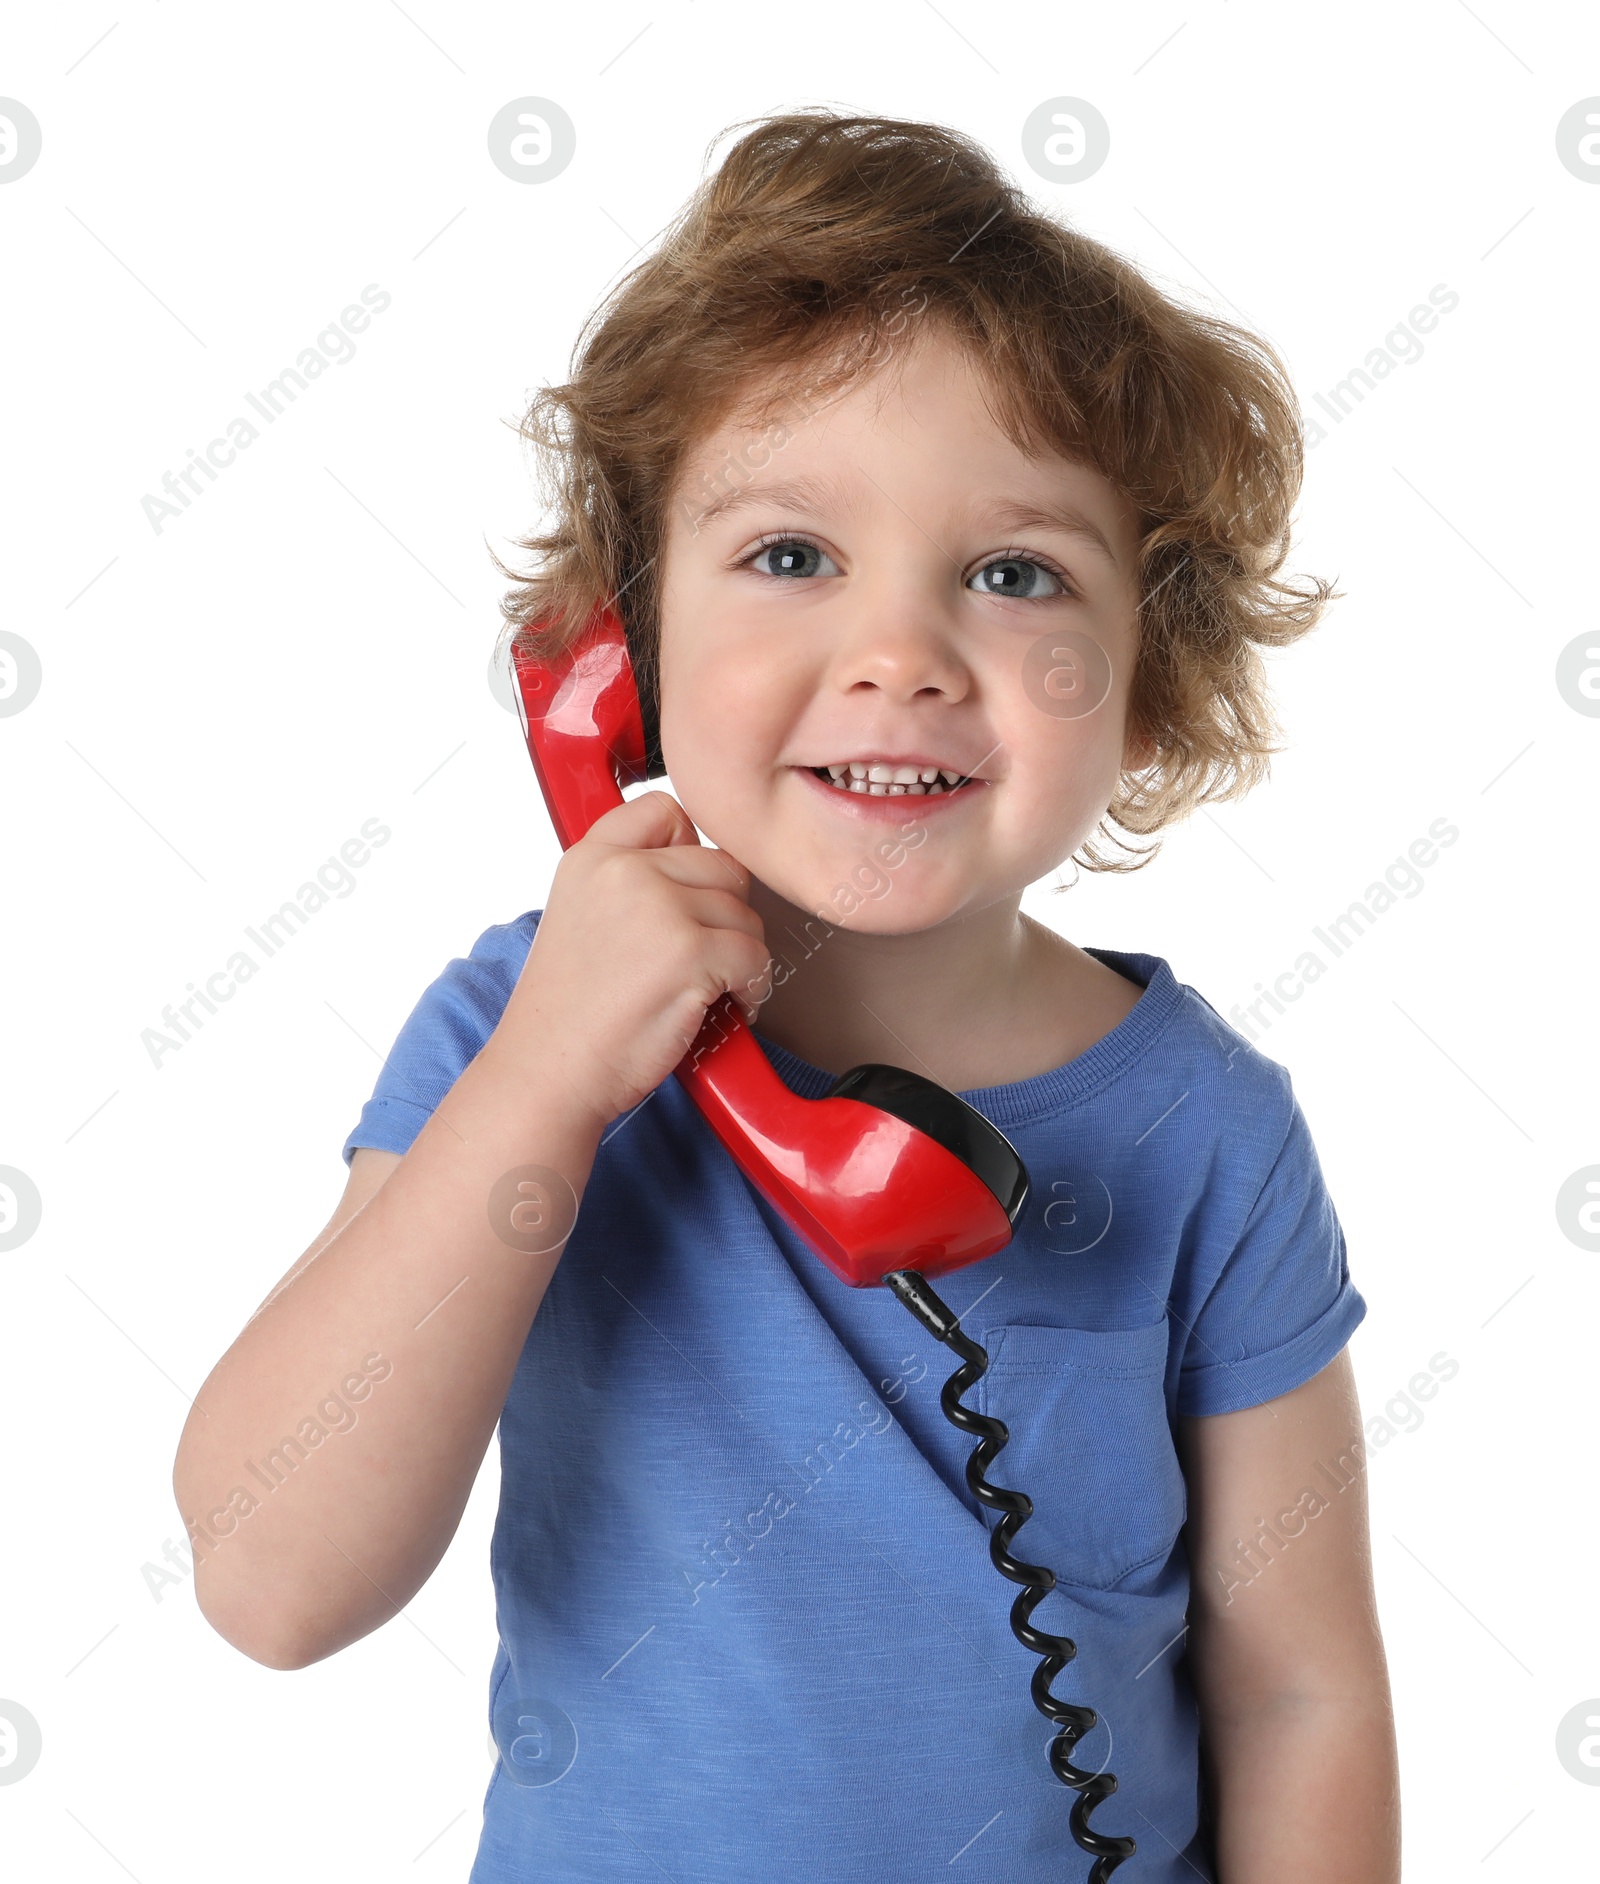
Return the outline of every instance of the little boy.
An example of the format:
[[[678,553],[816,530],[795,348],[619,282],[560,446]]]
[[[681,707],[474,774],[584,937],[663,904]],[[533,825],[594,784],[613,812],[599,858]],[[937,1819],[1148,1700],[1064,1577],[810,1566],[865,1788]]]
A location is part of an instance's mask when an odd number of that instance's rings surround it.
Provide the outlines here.
[[[1395,1739],[1372,1591],[1349,1337],[1365,1311],[1291,1082],[1155,956],[1076,946],[1020,913],[1022,892],[1065,862],[1126,870],[1112,827],[1144,836],[1262,776],[1275,732],[1257,652],[1309,630],[1329,593],[1279,582],[1301,462],[1294,396],[1264,343],[1172,304],[1114,254],[1031,210],[967,139],[935,127],[812,112],[756,124],[586,331],[571,383],[540,395],[526,423],[551,472],[552,516],[506,614],[534,648],[568,646],[606,603],[624,615],[672,784],[611,810],[563,856],[544,907],[489,930],[422,995],[345,1147],[350,1185],[332,1221],[219,1362],[185,1433],[174,1482],[197,1548],[199,1603],[224,1636],[268,1666],[300,1668],[367,1634],[411,1599],[446,1549],[498,1419],[503,1489],[492,1555],[500,1637],[489,1702],[498,1749],[473,1880],[915,1880],[955,1875],[1021,1884],[1089,1875],[1027,1686],[1038,1663],[1011,1636],[961,1438],[940,1415],[941,1354],[886,1289],[846,1289],[743,1179],[671,1075],[711,1002],[734,991],[784,1083],[813,1098],[857,1062],[896,1063],[960,1092],[1014,1142],[1033,1182],[1013,1243],[941,1285],[992,1363],[968,1402],[1013,1435],[989,1476],[1035,1502],[1015,1550],[1060,1579],[1034,1620],[1079,1645],[1053,1693],[1100,1716],[1073,1761],[1118,1776],[1093,1829],[1137,1841],[1127,1879],[1389,1884],[1399,1877]],[[341,1444],[301,1457],[271,1503],[229,1497],[233,1460],[272,1449],[327,1380],[357,1367],[378,1381]],[[1354,1458],[1343,1494],[1306,1492],[1316,1458]]]

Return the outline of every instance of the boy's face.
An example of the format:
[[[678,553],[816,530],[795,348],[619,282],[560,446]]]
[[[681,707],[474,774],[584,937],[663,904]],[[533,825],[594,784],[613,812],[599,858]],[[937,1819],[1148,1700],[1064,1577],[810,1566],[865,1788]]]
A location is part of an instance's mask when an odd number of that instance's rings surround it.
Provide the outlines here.
[[[660,596],[661,746],[674,789],[699,830],[794,907],[862,932],[909,934],[1012,897],[1056,868],[1096,828],[1125,766],[1145,763],[1144,751],[1124,751],[1126,707],[1136,640],[1136,514],[1100,474],[1068,460],[1032,457],[1012,442],[989,412],[983,382],[961,347],[935,329],[897,347],[893,358],[791,432],[736,417],[690,454],[664,534]],[[850,790],[829,781],[832,766],[886,764],[903,779],[937,769],[972,780],[956,789]]]

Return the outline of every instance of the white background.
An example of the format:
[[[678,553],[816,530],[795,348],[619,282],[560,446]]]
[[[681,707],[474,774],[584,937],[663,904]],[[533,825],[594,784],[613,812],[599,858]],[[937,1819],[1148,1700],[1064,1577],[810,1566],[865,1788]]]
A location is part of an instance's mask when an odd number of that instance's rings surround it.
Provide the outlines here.
[[[1557,1723],[1600,1689],[1593,1482],[1597,1265],[1557,1224],[1558,1187],[1600,1157],[1591,943],[1598,721],[1569,707],[1554,684],[1557,654],[1595,624],[1592,351],[1600,193],[1557,161],[1557,120],[1600,87],[1600,21],[1538,4],[1103,9],[912,0],[767,9],[709,1],[569,8],[379,0],[245,10],[134,0],[12,14],[0,81],[44,126],[40,162],[0,193],[6,405],[0,624],[38,649],[43,689],[0,729],[7,923],[0,1159],[38,1185],[43,1226],[0,1260],[6,1499],[0,1692],[40,1720],[43,1759],[0,1799],[0,1837],[17,1878],[465,1878],[489,1772],[491,1454],[453,1547],[404,1616],[331,1660],[291,1676],[257,1667],[208,1630],[185,1579],[155,1601],[142,1568],[182,1533],[169,1473],[189,1394],[331,1211],[346,1175],[336,1153],[423,986],[486,927],[540,904],[556,857],[516,723],[486,681],[501,583],[487,557],[533,521],[530,471],[510,425],[534,386],[561,376],[581,318],[696,184],[710,143],[733,121],[807,102],[948,122],[978,136],[1027,188],[1178,293],[1259,330],[1283,352],[1308,411],[1442,282],[1460,305],[1311,452],[1293,563],[1344,589],[1317,634],[1273,664],[1290,747],[1251,799],[1193,817],[1143,875],[1030,893],[1028,906],[1080,942],[1159,953],[1224,1012],[1271,978],[1441,816],[1461,838],[1259,1041],[1294,1074],[1370,1309],[1352,1349],[1369,1416],[1445,1349],[1460,1372],[1370,1467],[1375,1563],[1402,1740],[1408,1879],[1571,1875],[1600,1832],[1600,1795],[1557,1761]],[[394,838],[200,1034],[154,1069],[140,1036],[371,817]],[[159,535],[139,506],[372,282],[393,296],[348,363],[329,371]],[[533,188],[491,166],[484,132],[503,103],[529,93],[559,101],[578,127],[571,167]],[[1018,131],[1036,104],[1063,93],[1093,101],[1112,127],[1109,161],[1068,186],[1027,169]]]

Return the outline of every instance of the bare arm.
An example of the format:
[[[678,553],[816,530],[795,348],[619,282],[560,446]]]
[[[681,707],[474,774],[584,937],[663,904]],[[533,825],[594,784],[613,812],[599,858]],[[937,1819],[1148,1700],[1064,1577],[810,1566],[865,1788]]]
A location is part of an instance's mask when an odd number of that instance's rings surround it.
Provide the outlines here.
[[[600,1131],[488,1047],[464,1073],[404,1158],[370,1149],[356,1152],[345,1196],[327,1229],[247,1324],[200,1390],[181,1438],[173,1485],[194,1548],[197,1601],[214,1628],[243,1652],[271,1667],[296,1668],[335,1652],[399,1612],[431,1574],[453,1536],[504,1401],[523,1342],[560,1255],[512,1249],[492,1229],[486,1204],[498,1179],[518,1166],[553,1167],[581,1197]]]
[[[1206,1778],[1217,1818],[1218,1884],[1398,1884],[1400,1869],[1399,1779],[1388,1675],[1372,1585],[1360,1412],[1347,1350],[1303,1386],[1262,1406],[1231,1414],[1179,1420],[1179,1442],[1190,1490],[1188,1541],[1193,1575],[1188,1652],[1201,1712]]]
[[[700,846],[691,822],[666,793],[651,793],[607,813],[561,862],[532,951],[494,1032],[402,1157],[360,1150],[335,1217],[253,1316],[203,1384],[179,1442],[173,1488],[195,1552],[197,1601],[212,1626],[254,1660],[289,1670],[328,1656],[392,1617],[428,1578],[453,1536],[589,1174],[604,1125],[640,1101],[673,1070],[711,1002],[729,987],[756,989],[769,963],[743,869],[722,853]],[[541,1167],[529,1190],[516,1191],[523,1167]]]

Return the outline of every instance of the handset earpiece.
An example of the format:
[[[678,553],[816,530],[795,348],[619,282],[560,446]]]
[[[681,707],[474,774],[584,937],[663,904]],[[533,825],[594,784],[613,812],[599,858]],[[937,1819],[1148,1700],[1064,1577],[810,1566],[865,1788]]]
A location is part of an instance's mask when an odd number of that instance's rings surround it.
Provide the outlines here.
[[[543,657],[520,636],[512,643],[516,703],[523,732],[558,840],[564,850],[583,836],[598,817],[622,801],[622,784],[641,782],[650,774],[651,747],[621,623],[613,611],[601,611],[575,646],[551,657]]]

